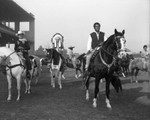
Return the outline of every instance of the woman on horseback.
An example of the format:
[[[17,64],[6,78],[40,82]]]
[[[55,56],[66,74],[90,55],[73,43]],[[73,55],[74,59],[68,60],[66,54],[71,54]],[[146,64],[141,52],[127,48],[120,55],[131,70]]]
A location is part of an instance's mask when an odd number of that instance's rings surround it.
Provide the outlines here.
[[[64,37],[59,33],[55,33],[57,34],[54,34],[51,40],[53,48],[54,48],[62,55],[63,55],[64,47],[64,43],[63,45],[64,39]]]

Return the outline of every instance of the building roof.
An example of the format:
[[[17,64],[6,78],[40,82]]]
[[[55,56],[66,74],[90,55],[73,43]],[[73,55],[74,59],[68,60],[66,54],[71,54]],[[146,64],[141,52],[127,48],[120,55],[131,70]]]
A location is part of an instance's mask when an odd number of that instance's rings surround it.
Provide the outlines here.
[[[0,0],[0,21],[17,21],[15,20],[24,22],[27,21],[34,20],[34,17],[32,13],[29,13],[26,11],[15,2],[12,0]]]

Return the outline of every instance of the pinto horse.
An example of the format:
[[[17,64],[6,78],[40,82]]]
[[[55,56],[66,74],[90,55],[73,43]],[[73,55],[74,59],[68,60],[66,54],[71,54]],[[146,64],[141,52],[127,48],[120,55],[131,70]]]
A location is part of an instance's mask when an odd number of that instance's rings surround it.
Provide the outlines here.
[[[41,75],[41,62],[39,57],[35,55],[30,55],[29,57],[31,60],[32,65],[33,63],[32,68],[32,79],[35,79],[35,84],[37,84]]]
[[[106,82],[106,102],[107,108],[110,108],[111,110],[111,106],[109,98],[110,90],[110,83],[112,79],[113,77],[114,79],[114,73],[116,69],[116,64],[115,66],[116,58],[122,58],[125,52],[124,53],[125,48],[125,44],[126,40],[125,41],[124,35],[125,31],[119,32],[115,29],[115,33],[112,35],[105,41],[103,43],[96,51],[93,55],[91,59],[91,60],[88,71],[89,71],[89,74],[85,75],[84,80],[85,78],[86,94],[86,100],[89,100],[89,83],[90,77],[94,77],[95,79],[95,88],[94,92],[93,107],[97,108],[97,98],[99,91],[99,84],[101,79],[104,78],[105,78]]]
[[[67,59],[66,60],[65,65],[69,68],[71,68],[76,70],[75,77],[77,79],[80,77],[83,72],[82,70],[82,66],[83,60],[85,57],[85,53],[84,53],[80,55],[76,58],[75,65],[76,63],[76,68],[74,68],[74,67],[72,62],[68,62],[71,60]],[[80,73],[79,74],[79,72],[80,72]]]
[[[58,80],[59,88],[62,89],[62,83],[61,82],[62,74],[64,71],[64,63],[65,61],[61,54],[59,52],[58,53],[56,49],[52,48],[48,49],[46,49],[47,53],[46,52],[47,55],[46,56],[50,61],[50,68],[51,82],[52,87],[55,88],[55,79],[57,76]]]
[[[25,61],[23,60],[22,59],[16,52],[9,48],[5,47],[0,47],[0,60],[1,70],[6,74],[8,85],[8,95],[7,100],[9,101],[11,100],[11,96],[12,80],[16,79],[17,83],[17,87],[18,95],[16,100],[19,101],[20,99],[21,82],[23,79],[25,83],[27,79],[30,80],[31,80],[31,78],[27,78],[26,75],[26,70]],[[30,88],[27,85],[26,88],[25,94]],[[31,70],[29,72],[31,77]]]

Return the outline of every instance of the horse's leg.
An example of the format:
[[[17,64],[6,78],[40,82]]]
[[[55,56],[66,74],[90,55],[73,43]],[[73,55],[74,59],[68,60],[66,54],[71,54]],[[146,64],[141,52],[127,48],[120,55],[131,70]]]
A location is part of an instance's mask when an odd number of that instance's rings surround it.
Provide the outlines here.
[[[64,71],[63,69],[61,77],[64,79],[65,79],[64,72]]]
[[[95,93],[93,101],[93,107],[96,108],[97,106],[97,96],[99,92],[99,84],[101,77],[100,79],[97,75],[95,78],[95,89],[94,93]]]
[[[90,77],[89,75],[86,79],[85,85],[86,87],[86,100],[89,100],[89,83]]]
[[[19,77],[18,75],[16,79],[17,81],[17,87],[18,95],[16,101],[19,101],[20,99],[20,95],[21,83],[21,75],[19,75]]]
[[[78,78],[81,77],[82,73],[82,71],[79,67],[80,75],[79,73]]]
[[[8,88],[8,94],[7,101],[10,101],[11,99],[11,92],[12,82],[11,77],[7,75]]]
[[[50,68],[50,72],[51,82],[52,87],[55,88],[55,82],[54,84],[55,75],[54,77],[53,72]]]
[[[75,71],[76,71],[75,74],[75,78],[78,79],[78,68],[76,68]]]
[[[28,90],[27,80],[28,79],[24,78],[25,88],[25,94],[26,94]]]
[[[62,74],[62,72],[60,70],[58,78],[58,83],[61,90],[62,88],[61,80]]]
[[[133,82],[134,78],[134,69],[131,69],[131,84]]]
[[[31,77],[28,81],[28,94],[32,93],[31,92]]]
[[[138,83],[137,74],[138,76],[139,69],[136,69],[135,76],[135,82]]]
[[[110,92],[110,87],[109,89],[110,85],[110,79],[107,78],[106,81],[106,104],[107,108],[111,109],[112,108],[110,104],[109,96]]]

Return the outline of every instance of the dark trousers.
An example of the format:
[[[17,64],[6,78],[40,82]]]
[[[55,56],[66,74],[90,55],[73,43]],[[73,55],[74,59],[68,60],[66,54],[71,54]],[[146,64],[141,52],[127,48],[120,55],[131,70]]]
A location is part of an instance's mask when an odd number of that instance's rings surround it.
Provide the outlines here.
[[[23,52],[23,57],[27,60],[25,61],[27,68],[27,70],[31,70],[31,64],[30,59],[27,52]]]

